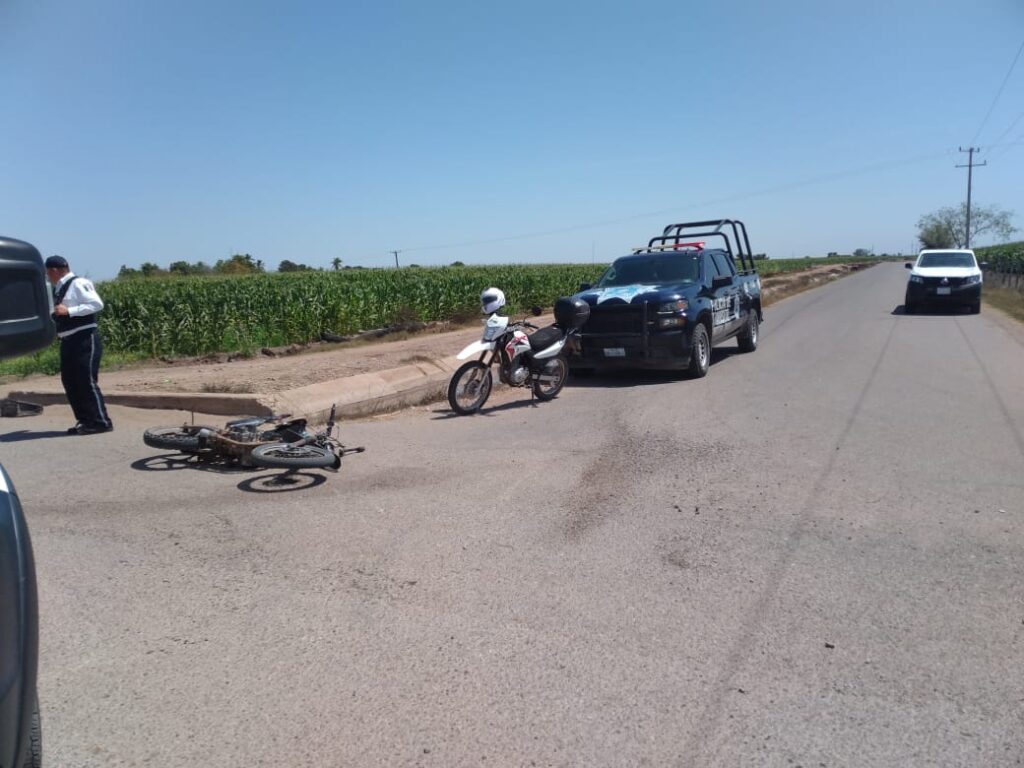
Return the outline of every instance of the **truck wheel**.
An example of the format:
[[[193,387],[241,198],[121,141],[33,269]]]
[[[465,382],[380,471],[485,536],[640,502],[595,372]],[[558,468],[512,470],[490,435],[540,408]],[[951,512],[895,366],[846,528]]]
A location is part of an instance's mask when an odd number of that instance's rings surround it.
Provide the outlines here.
[[[905,297],[904,306],[904,314],[914,314],[916,311],[916,305],[912,302],[908,293]]]
[[[689,377],[694,379],[703,377],[707,374],[710,363],[711,351],[711,343],[705,325],[699,322],[695,327],[691,337],[691,355],[689,363]]]
[[[970,314],[979,314],[981,310],[981,304],[980,300],[970,305]]]
[[[739,350],[746,353],[755,351],[758,343],[759,320],[757,309],[752,307],[748,314],[747,326],[737,337]]]

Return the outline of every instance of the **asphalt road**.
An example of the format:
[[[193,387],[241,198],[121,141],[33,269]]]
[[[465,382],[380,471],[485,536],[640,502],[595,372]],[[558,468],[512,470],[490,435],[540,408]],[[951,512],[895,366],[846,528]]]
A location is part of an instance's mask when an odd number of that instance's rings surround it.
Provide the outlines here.
[[[1016,766],[1024,761],[1024,333],[990,313],[901,315],[904,269],[888,263],[780,303],[768,311],[758,352],[747,356],[723,347],[703,381],[658,374],[605,376],[577,382],[552,403],[533,405],[523,391],[502,392],[482,416],[454,419],[440,406],[343,425],[344,441],[368,446],[336,475],[308,472],[302,489],[272,485],[269,474],[202,471],[157,459],[141,440],[141,426],[176,420],[175,415],[115,409],[116,433],[63,438],[68,410],[51,406],[42,417],[1,423],[0,453],[27,508],[40,578],[42,647],[40,683],[46,762],[52,766],[805,766]]]

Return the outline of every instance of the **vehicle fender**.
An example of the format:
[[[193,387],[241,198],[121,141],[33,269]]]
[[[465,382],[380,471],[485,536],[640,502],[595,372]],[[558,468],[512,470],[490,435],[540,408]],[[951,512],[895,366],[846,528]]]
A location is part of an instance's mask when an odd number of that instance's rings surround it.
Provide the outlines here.
[[[543,350],[532,355],[535,360],[546,359],[552,358],[558,356],[561,352],[565,345],[567,337],[563,336],[559,341]]]
[[[457,359],[462,360],[481,353],[495,350],[495,341],[486,342],[482,340],[477,340],[466,347],[457,355]]]

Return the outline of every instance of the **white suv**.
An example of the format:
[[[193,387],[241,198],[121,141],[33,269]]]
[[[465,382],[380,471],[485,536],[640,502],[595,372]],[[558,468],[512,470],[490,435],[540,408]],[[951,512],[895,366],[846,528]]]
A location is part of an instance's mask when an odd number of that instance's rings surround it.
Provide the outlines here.
[[[973,314],[979,313],[983,275],[973,251],[966,249],[928,249],[920,251],[916,261],[904,264],[911,272],[907,285],[904,306],[905,313],[912,314],[926,305],[967,306]]]

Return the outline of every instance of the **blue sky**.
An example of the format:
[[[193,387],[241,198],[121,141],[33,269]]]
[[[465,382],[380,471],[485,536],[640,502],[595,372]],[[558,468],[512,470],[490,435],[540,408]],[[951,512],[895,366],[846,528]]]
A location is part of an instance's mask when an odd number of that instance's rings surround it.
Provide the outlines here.
[[[863,247],[892,252],[911,250],[920,214],[964,200],[967,178],[957,146],[980,145],[988,165],[975,171],[974,201],[1015,210],[1015,224],[1024,230],[1024,56],[1009,70],[1024,40],[1024,0],[926,0],[658,2],[472,2],[463,0],[346,2],[235,0],[0,0],[0,89],[6,113],[0,124],[0,232],[66,256],[81,273],[111,278],[124,263],[218,260],[245,251],[273,266],[284,259],[326,267],[335,256],[352,265],[388,266],[399,248],[400,262],[426,264],[611,260],[675,221],[724,216],[746,221],[754,249],[783,259]]]

